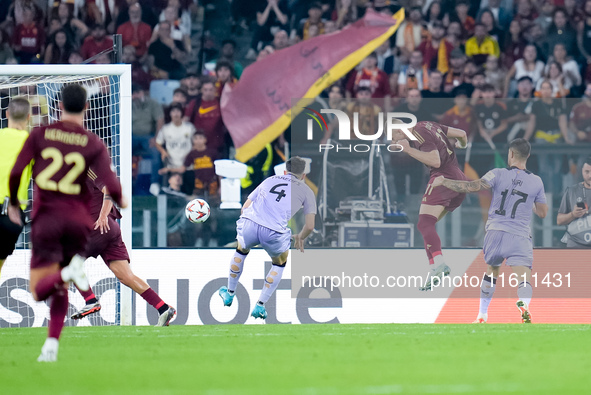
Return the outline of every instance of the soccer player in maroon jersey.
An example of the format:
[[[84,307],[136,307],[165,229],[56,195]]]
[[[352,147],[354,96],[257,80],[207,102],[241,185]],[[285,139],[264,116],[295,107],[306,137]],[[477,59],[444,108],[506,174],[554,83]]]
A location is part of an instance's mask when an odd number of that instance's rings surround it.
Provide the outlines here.
[[[436,222],[460,206],[465,197],[464,193],[455,192],[441,186],[433,188],[432,183],[437,176],[442,175],[449,179],[458,180],[468,180],[459,167],[454,150],[454,144],[448,139],[456,139],[455,148],[465,148],[467,144],[467,136],[465,131],[433,122],[421,121],[412,128],[406,128],[418,140],[410,141],[408,136],[398,129],[393,131],[392,139],[402,146],[405,153],[424,164],[430,168],[430,179],[420,207],[419,216],[417,227],[423,236],[425,249],[429,260],[429,265],[436,265],[431,271],[431,276],[422,289],[427,290],[431,289],[431,284],[434,278],[440,278],[450,273],[450,269],[445,263],[441,250],[441,241],[436,231]]]
[[[121,218],[121,214],[113,204],[112,198],[108,194],[102,181],[93,170],[89,169],[86,185],[90,193],[90,206],[91,218],[96,221],[89,237],[86,252],[86,257],[96,257],[100,255],[109,268],[122,283],[135,291],[160,313],[159,319],[156,326],[168,326],[170,322],[176,313],[175,309],[164,302],[148,284],[133,273],[129,265],[130,259],[125,245],[122,239],[120,228],[116,220]],[[72,319],[80,319],[88,315],[99,311],[101,306],[90,287],[87,291],[79,290],[87,303],[82,309],[71,316]]]
[[[89,209],[89,193],[86,183],[87,173],[90,166],[96,169],[115,202],[124,208],[127,204],[121,194],[121,186],[110,166],[110,159],[106,148],[99,138],[83,128],[87,98],[85,89],[77,84],[68,84],[61,89],[62,103],[62,120],[48,125],[34,128],[25,142],[13,168],[9,179],[10,197],[9,216],[14,223],[21,224],[17,192],[24,168],[34,159],[33,176],[35,183],[31,238],[33,245],[30,266],[30,289],[35,301],[43,301],[51,297],[48,336],[37,361],[44,362],[53,362],[57,360],[59,339],[68,307],[68,283],[72,280],[80,289],[87,290],[89,285],[83,269],[84,253],[92,225]]]

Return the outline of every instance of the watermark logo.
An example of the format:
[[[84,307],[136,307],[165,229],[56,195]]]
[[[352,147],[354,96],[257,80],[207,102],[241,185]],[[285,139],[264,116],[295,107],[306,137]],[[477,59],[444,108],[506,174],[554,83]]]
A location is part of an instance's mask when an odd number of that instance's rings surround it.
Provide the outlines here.
[[[349,141],[354,139],[366,142],[372,141],[372,144],[352,144],[346,145],[330,143],[323,143],[319,144],[319,151],[330,150],[356,152],[367,152],[371,150],[372,146],[379,151],[381,147],[385,147],[390,152],[401,152],[404,148],[398,144],[378,144],[384,138],[388,141],[393,141],[393,130],[401,131],[410,141],[418,141],[417,137],[412,133],[412,129],[417,123],[417,119],[414,114],[403,112],[390,112],[386,113],[380,112],[376,114],[377,122],[377,131],[362,130],[360,127],[360,116],[359,112],[348,113],[344,111],[336,109],[321,109],[319,112],[307,107],[303,109],[308,110],[308,114],[311,118],[307,120],[307,141],[313,140],[313,134],[314,122],[319,126],[321,131],[325,133],[328,129],[328,123],[322,114],[332,114],[334,117],[332,122],[336,122],[338,130],[335,134],[337,142]],[[405,119],[410,120],[410,122],[404,122]]]

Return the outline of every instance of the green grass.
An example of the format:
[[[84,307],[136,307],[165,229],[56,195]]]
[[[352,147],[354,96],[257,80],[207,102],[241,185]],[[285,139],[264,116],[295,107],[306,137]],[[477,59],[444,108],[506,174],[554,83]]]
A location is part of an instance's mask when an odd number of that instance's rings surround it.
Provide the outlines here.
[[[35,362],[46,334],[46,328],[0,330],[0,394],[206,394],[215,395],[266,394],[281,395],[382,394],[507,393],[566,394],[589,393],[591,364],[589,353],[591,325],[374,325],[347,325],[172,326],[167,328],[137,327],[65,328],[60,343],[59,361],[51,365]]]

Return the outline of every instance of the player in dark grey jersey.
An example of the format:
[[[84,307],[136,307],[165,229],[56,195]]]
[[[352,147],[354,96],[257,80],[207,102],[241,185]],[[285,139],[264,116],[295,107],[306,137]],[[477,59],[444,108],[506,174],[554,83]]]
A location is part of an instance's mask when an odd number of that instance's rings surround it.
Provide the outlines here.
[[[557,217],[557,225],[567,225],[567,230],[562,240],[570,248],[591,248],[591,217],[589,214],[589,208],[591,205],[591,156],[589,156],[584,163],[582,168],[583,182],[579,183],[568,188],[563,196]]]

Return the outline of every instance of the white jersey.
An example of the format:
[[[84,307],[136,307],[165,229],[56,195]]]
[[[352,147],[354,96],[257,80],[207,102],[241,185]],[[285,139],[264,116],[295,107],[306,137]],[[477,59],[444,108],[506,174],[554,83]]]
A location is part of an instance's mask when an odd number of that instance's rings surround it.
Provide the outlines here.
[[[263,181],[248,197],[253,203],[242,213],[241,218],[246,218],[260,225],[280,233],[289,233],[288,222],[303,206],[304,214],[315,214],[317,210],[314,193],[303,181],[292,175],[288,175],[272,176]]]

